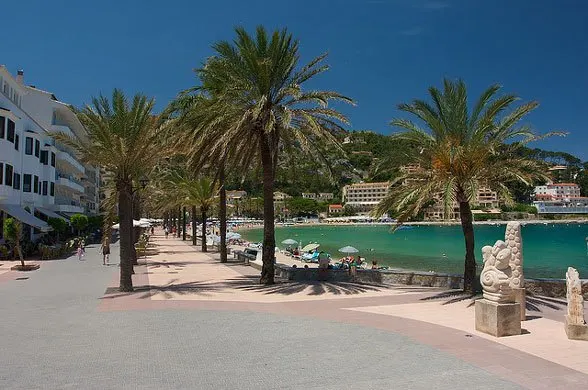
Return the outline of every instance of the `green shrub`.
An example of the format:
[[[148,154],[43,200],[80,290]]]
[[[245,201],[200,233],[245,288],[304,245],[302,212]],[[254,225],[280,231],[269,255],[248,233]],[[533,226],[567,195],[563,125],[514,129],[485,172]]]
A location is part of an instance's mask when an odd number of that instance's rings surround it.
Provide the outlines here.
[[[56,235],[56,238],[59,242],[59,239],[60,235],[64,233],[67,229],[68,225],[66,221],[64,219],[60,218],[49,218],[47,222],[48,222],[49,226],[51,226]]]
[[[71,225],[77,230],[79,236],[83,230],[85,230],[88,225],[88,218],[86,215],[82,214],[73,214],[70,220]]]

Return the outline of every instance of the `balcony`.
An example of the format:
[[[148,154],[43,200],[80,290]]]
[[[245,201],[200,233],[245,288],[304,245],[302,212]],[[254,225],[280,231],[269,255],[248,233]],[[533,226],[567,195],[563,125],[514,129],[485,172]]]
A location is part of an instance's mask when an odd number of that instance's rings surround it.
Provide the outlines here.
[[[79,172],[85,175],[85,169],[82,164],[81,164],[67,151],[63,150],[59,147],[57,148],[61,150],[57,154],[57,162],[61,168],[65,168],[65,170],[71,169]]]
[[[70,175],[65,174],[61,172],[56,172],[55,177],[57,186],[58,185],[64,186],[74,191],[84,193],[85,190],[81,182],[74,177]]]
[[[72,213],[84,213],[85,209],[83,207],[74,205],[69,205],[57,204],[59,205],[52,205],[53,211],[59,212]]]
[[[55,198],[55,204],[51,206],[52,210],[60,212],[73,213],[83,213],[85,210],[80,201],[65,197],[61,196]]]
[[[68,126],[60,125],[51,125],[50,130],[53,133],[63,133],[69,136],[69,137],[76,138],[76,137],[69,127]]]

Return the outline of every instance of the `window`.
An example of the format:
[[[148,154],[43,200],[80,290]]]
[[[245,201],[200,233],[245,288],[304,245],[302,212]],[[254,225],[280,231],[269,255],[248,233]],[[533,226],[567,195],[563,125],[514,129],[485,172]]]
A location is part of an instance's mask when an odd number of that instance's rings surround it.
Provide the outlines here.
[[[5,164],[5,182],[4,184],[8,186],[13,186],[13,166],[8,164]]]
[[[35,175],[34,177],[33,186],[33,192],[35,193],[39,193],[39,177]]]
[[[19,151],[19,134],[15,134],[15,140],[14,144],[15,150]]]
[[[24,174],[23,179],[23,192],[31,192],[31,188],[32,178],[31,174]]]
[[[48,194],[48,181],[43,181],[42,184],[42,194],[43,196],[47,196]]]
[[[33,153],[33,139],[30,137],[26,137],[25,144],[25,154],[28,155],[32,155]]]
[[[0,185],[3,184],[3,175],[4,171],[3,166],[5,164],[1,163],[0,164]]]
[[[35,157],[37,157],[37,159],[40,155],[40,142],[39,140],[35,140]]]
[[[52,182],[50,184],[50,196],[54,197],[55,191],[54,192],[55,184],[56,183]]]
[[[20,174],[16,173],[14,173],[13,188],[16,190],[20,190]]]
[[[14,142],[15,138],[15,122],[11,121],[13,120],[8,119],[7,132],[7,140],[11,142]]]
[[[54,167],[55,167],[56,160],[56,156],[54,152],[51,152],[51,166]]]
[[[50,153],[46,150],[42,150],[40,156],[40,162],[45,165],[48,165],[48,153]]]
[[[2,138],[3,139],[5,135],[5,120],[6,120],[4,116],[0,116],[0,138]]]

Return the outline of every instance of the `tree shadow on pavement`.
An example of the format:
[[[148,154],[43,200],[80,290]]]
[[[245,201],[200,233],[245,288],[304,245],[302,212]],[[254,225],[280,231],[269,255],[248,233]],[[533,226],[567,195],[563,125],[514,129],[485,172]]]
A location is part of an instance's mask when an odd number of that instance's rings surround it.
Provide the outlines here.
[[[152,261],[148,263],[147,264],[147,268],[172,268],[170,267],[179,268],[183,268],[187,265],[190,264],[194,264],[190,262],[175,261],[171,262],[166,262]]]
[[[470,300],[468,307],[474,306],[476,300],[482,298],[482,292],[474,293],[467,293],[461,290],[449,290],[451,291],[446,291],[430,296],[419,299],[423,301],[436,300],[446,300],[441,304],[444,305],[451,304]],[[560,299],[541,296],[537,296],[527,291],[526,300],[526,309],[530,311],[541,312],[543,308],[548,308],[554,310],[560,310],[567,306],[567,301]]]
[[[283,295],[301,294],[312,296],[319,296],[324,294],[339,295],[358,295],[364,293],[391,290],[390,286],[344,282],[324,282],[314,281],[304,282],[278,281],[272,285],[260,285],[258,276],[244,276],[221,281],[199,281],[178,283],[178,279],[173,279],[163,286],[151,285],[136,286],[132,293],[120,293],[117,288],[112,287],[106,290],[105,296],[100,299],[111,299],[126,296],[140,294],[137,298],[148,299],[154,296],[161,296],[165,299],[171,299],[178,296],[198,295],[205,296],[221,292],[227,292],[233,290],[256,292],[266,295],[274,294]]]
[[[352,295],[370,292],[376,292],[389,290],[390,286],[347,282],[331,282],[311,281],[305,282],[283,281],[278,280],[274,285],[265,285],[259,284],[259,276],[242,276],[242,277],[230,279],[225,282],[227,287],[235,288],[239,290],[248,291],[259,292],[267,295],[271,294],[290,295],[306,291],[306,295],[310,295],[314,296],[326,294],[339,295]]]

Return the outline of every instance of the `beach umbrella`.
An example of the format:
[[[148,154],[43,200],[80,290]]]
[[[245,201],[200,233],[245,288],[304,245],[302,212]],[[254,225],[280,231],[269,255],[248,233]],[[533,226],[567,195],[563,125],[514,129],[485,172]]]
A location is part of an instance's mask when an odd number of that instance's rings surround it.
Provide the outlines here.
[[[143,222],[141,222],[137,220],[133,220],[133,227],[150,227],[150,224]],[[120,225],[118,224],[119,223],[112,225],[112,229],[118,230],[120,229]]]
[[[298,243],[298,242],[292,239],[287,239],[283,241],[282,240],[282,244],[289,245],[297,245]]]
[[[301,252],[306,252],[311,251],[316,249],[321,245],[317,243],[311,243],[305,246],[301,249]]]
[[[346,246],[344,247],[339,249],[339,253],[340,252],[347,254],[347,255],[353,253],[358,253],[359,251],[359,250],[351,246]]]
[[[226,239],[229,240],[236,240],[241,239],[241,235],[237,233],[233,232],[229,232],[228,234],[227,232]]]

